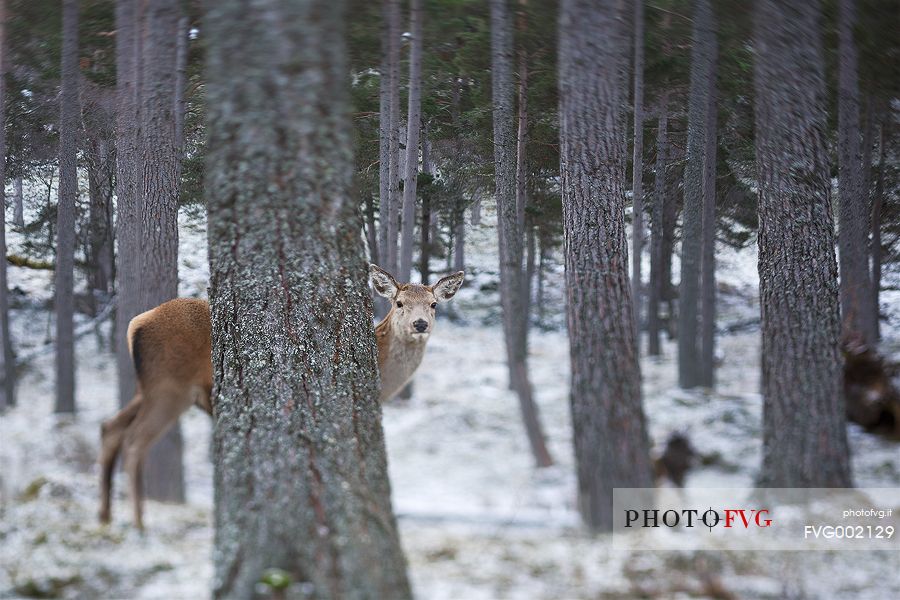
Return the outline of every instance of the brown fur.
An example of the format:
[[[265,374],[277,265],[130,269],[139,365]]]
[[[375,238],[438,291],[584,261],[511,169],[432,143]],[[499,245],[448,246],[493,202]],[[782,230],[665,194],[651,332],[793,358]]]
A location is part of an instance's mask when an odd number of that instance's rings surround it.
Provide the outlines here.
[[[154,442],[176,423],[181,414],[194,403],[212,414],[211,397],[212,383],[210,310],[207,301],[192,299],[175,299],[137,316],[129,324],[127,339],[138,376],[137,390],[131,402],[101,426],[101,499],[100,520],[107,523],[110,518],[110,499],[116,458],[122,451],[125,470],[130,478],[135,524],[142,530],[142,467],[147,452]]]

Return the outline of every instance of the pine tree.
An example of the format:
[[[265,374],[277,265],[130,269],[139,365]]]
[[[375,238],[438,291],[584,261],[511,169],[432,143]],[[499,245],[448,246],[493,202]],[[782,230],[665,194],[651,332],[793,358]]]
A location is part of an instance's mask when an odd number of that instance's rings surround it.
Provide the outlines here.
[[[561,169],[564,216],[567,313],[571,362],[571,401],[580,508],[583,518],[595,530],[609,530],[612,526],[612,494],[615,487],[650,487],[653,483],[645,419],[641,404],[640,371],[628,268],[625,229],[625,115],[622,108],[627,98],[626,74],[628,38],[623,4],[614,1],[566,0],[561,3],[559,53]]]
[[[351,195],[352,168],[343,2],[336,0],[262,0],[249,12],[243,1],[210,2],[205,28],[208,38],[207,83],[209,141],[207,199],[209,223],[215,415],[216,565],[213,595],[217,598],[252,598],[266,568],[284,569],[295,583],[311,583],[310,596],[321,598],[409,598],[411,594],[392,510],[378,392],[376,356],[358,208]]]

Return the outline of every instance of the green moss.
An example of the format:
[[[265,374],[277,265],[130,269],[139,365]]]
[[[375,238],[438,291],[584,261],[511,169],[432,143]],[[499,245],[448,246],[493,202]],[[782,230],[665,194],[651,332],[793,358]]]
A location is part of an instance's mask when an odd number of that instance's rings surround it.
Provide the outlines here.
[[[264,571],[261,577],[260,582],[270,587],[275,590],[285,590],[291,583],[291,575],[282,569],[270,568]]]
[[[47,484],[48,480],[42,476],[31,481],[19,496],[19,500],[22,502],[29,502],[37,498],[43,486]]]

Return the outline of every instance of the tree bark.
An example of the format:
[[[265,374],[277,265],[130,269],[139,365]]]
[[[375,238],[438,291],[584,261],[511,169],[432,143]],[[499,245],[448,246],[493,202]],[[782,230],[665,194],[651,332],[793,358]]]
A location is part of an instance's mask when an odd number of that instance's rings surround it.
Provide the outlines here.
[[[430,261],[431,243],[430,236],[432,223],[431,200],[431,195],[430,191],[422,196],[422,214],[420,228],[420,250],[419,265],[420,279],[423,284],[428,284],[431,276],[430,271]],[[428,128],[427,123],[423,126],[422,145],[422,158],[423,172],[432,177],[429,186],[433,185],[434,167],[431,160],[431,143],[428,136]]]
[[[666,178],[668,143],[667,131],[668,127],[668,92],[664,90],[660,99],[657,136],[657,153],[655,171],[654,194],[651,219],[651,245],[650,286],[648,292],[647,319],[648,339],[648,355],[658,357],[661,353],[661,334],[660,305],[663,295],[663,226],[667,187]]]
[[[5,233],[6,229],[5,210],[2,226],[0,229],[0,250],[3,258],[0,262],[0,375],[2,382],[0,386],[0,410],[15,404],[15,358],[13,354],[9,318],[7,266],[6,261],[7,250]],[[5,123],[5,101],[6,93],[5,84],[7,63],[6,12],[7,14],[6,0],[0,0],[0,123]],[[0,127],[0,206],[5,206],[6,158],[6,127]],[[17,191],[22,187],[19,182]],[[22,182],[20,177],[17,181]]]
[[[709,388],[714,387],[715,368],[716,287],[715,274],[716,206],[717,128],[716,70],[717,60],[716,20],[710,5],[710,25],[706,32],[710,55],[708,64],[706,121],[704,125],[704,145],[702,195],[702,223],[700,289],[700,340],[699,385]]]
[[[391,94],[390,53],[391,31],[390,21],[392,0],[382,0],[381,47],[382,55],[380,69],[379,98],[379,212],[378,251],[372,254],[372,262],[379,264],[387,259],[388,251],[388,226],[390,211],[390,180],[391,172],[390,168],[391,118]],[[380,265],[386,269],[390,266],[385,264]],[[379,307],[376,302],[376,314]]]
[[[704,158],[706,149],[705,136],[709,104],[710,80],[713,75],[715,35],[713,28],[712,9],[709,0],[695,0],[692,40],[687,151],[684,185],[684,203],[682,233],[681,278],[679,293],[678,328],[678,353],[679,385],[683,388],[691,388],[701,384],[700,349],[698,334],[703,202]]]
[[[209,221],[215,412],[216,564],[213,595],[217,598],[251,598],[266,568],[284,569],[294,585],[311,584],[310,598],[411,598],[392,508],[378,393],[376,355],[358,212],[350,193],[352,167],[343,4],[340,0],[262,0],[249,12],[242,1],[207,2],[209,147],[207,196]],[[307,594],[293,587],[287,593]]]
[[[516,178],[516,139],[513,100],[512,63],[513,59],[512,32],[505,0],[491,0],[491,36],[494,157],[500,258],[501,296],[504,332],[511,386],[517,393],[529,443],[537,466],[542,467],[552,465],[552,459],[547,449],[537,407],[533,400],[531,386],[528,380],[526,335],[523,329],[522,282],[522,239],[517,227]]]
[[[762,330],[763,460],[760,483],[768,487],[844,487],[852,485],[842,390],[842,361],[839,349],[840,328],[839,303],[827,151],[825,146],[827,121],[819,3],[815,1],[787,4],[773,0],[758,0],[755,17],[755,100],[756,148],[759,191],[759,264]]]
[[[408,282],[411,276],[414,232],[416,218],[416,199],[419,158],[419,141],[421,125],[421,94],[423,38],[423,13],[422,0],[410,0],[411,42],[409,68],[409,82],[405,174],[402,211],[401,256],[400,266],[398,274],[401,282]]]
[[[563,0],[560,11],[559,69],[560,85],[560,143],[568,326],[571,362],[571,402],[580,512],[588,525],[598,531],[612,529],[612,494],[615,487],[651,487],[653,483],[645,419],[641,404],[640,370],[628,269],[628,251],[625,230],[625,171],[626,155],[625,114],[622,109],[627,99],[627,22],[624,5],[613,0]]]
[[[879,125],[879,155],[878,172],[873,200],[871,230],[872,228],[871,247],[872,291],[875,341],[880,340],[880,293],[882,269],[882,257],[881,226],[884,196],[884,174],[886,166],[885,159],[885,129],[887,122],[885,118]]]
[[[141,123],[140,156],[142,210],[140,244],[141,260],[140,283],[140,311],[149,310],[178,295],[178,233],[177,220],[180,167],[176,133],[176,43],[181,12],[179,0],[156,0],[145,5],[143,25],[142,81],[140,115]],[[177,422],[149,451],[144,470],[145,489],[147,497],[165,501],[184,502],[185,495],[182,453],[183,444],[180,426]]]
[[[633,148],[633,174],[632,183],[633,205],[632,238],[632,293],[635,323],[639,337],[642,315],[641,307],[642,303],[641,283],[642,275],[642,252],[644,232],[643,215],[643,191],[642,187],[643,169],[643,110],[644,78],[644,11],[643,0],[634,0],[634,95],[633,118],[634,137]]]
[[[189,20],[187,15],[183,14],[178,19],[176,30],[175,79],[174,101],[175,107],[175,143],[177,154],[177,160],[179,164],[184,160],[184,128],[186,109],[185,93],[188,51]]]
[[[139,35],[140,31],[138,0],[116,0],[116,71],[117,75],[116,106],[116,270],[117,303],[116,308],[116,352],[119,398],[120,406],[125,406],[134,397],[136,382],[135,370],[127,345],[126,334],[129,321],[140,312],[140,285],[141,263],[140,242],[141,205],[139,192],[138,143],[140,129],[138,95],[139,90],[140,50]]]
[[[875,337],[872,315],[871,285],[867,251],[870,212],[865,192],[862,188],[862,165],[860,139],[860,118],[857,50],[853,35],[856,22],[855,0],[839,0],[838,32],[839,36],[838,84],[839,229],[838,233],[843,341],[872,345]]]
[[[90,198],[89,221],[89,238],[87,250],[89,269],[89,287],[92,292],[105,296],[109,294],[112,286],[114,270],[114,257],[113,248],[114,244],[112,219],[114,167],[108,141],[102,134],[88,142],[89,146],[89,192]]]
[[[75,413],[74,316],[74,290],[75,208],[78,193],[77,182],[77,135],[79,110],[78,29],[79,6],[77,0],[64,0],[63,5],[63,33],[60,103],[59,169],[60,173],[57,226],[55,284],[56,290],[56,397],[55,412],[60,413]]]
[[[516,145],[516,233],[522,254],[526,261],[524,266],[520,260],[521,302],[521,312],[515,316],[522,321],[516,326],[522,337],[521,344],[527,349],[529,325],[530,289],[531,281],[527,266],[527,242],[526,224],[529,220],[526,214],[529,201],[528,194],[527,148],[528,140],[528,54],[523,41],[519,43],[518,54],[518,127]],[[520,8],[517,17],[517,27],[520,38],[524,38],[527,31],[527,17],[525,9],[528,0],[517,0]]]
[[[389,215],[387,221],[388,251],[383,253],[386,264],[384,268],[392,273],[397,273],[398,265],[398,234],[399,214],[401,202],[399,185],[401,176],[400,161],[400,41],[401,32],[399,0],[388,0],[389,44],[388,68],[389,72],[390,127],[389,138]]]

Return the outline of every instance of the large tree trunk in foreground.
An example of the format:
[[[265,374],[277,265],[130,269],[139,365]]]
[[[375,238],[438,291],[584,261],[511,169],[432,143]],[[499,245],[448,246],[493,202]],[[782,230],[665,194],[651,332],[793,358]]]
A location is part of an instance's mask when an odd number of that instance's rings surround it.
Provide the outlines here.
[[[117,295],[115,328],[119,403],[123,407],[134,397],[136,382],[135,370],[127,345],[126,334],[129,321],[140,312],[140,285],[141,257],[139,246],[141,213],[140,208],[137,146],[139,134],[138,76],[140,53],[137,0],[116,0],[116,71],[117,75],[116,120],[116,289]]]
[[[564,215],[567,310],[571,363],[571,402],[580,508],[584,520],[595,530],[609,530],[613,524],[612,501],[614,487],[649,487],[653,485],[647,431],[641,403],[640,370],[629,279],[625,230],[625,115],[622,109],[627,98],[626,68],[628,39],[622,5],[614,1],[567,0],[562,3],[560,15],[560,124],[562,193]]]
[[[715,263],[716,215],[717,118],[716,83],[717,46],[715,19],[711,13],[709,26],[704,32],[710,55],[708,62],[706,120],[704,124],[704,145],[702,195],[702,232],[701,245],[699,339],[699,384],[711,389],[714,384],[715,358],[716,296]]]
[[[634,95],[633,118],[633,174],[632,183],[633,205],[632,240],[632,296],[636,327],[639,334],[641,319],[641,265],[644,230],[643,219],[643,191],[642,187],[643,169],[643,109],[644,75],[644,14],[643,0],[634,0]]]
[[[768,487],[843,487],[851,484],[844,404],[841,392],[842,362],[839,347],[840,327],[838,290],[827,154],[825,145],[827,126],[819,2],[803,2],[790,5],[774,0],[758,0],[755,27],[755,95],[756,147],[759,188],[759,267],[762,328],[763,452],[761,483]]]
[[[3,381],[0,385],[0,410],[15,404],[15,364],[12,349],[9,320],[7,265],[5,258],[7,254],[5,231],[5,210],[0,229],[0,251],[4,260],[0,260],[0,377]],[[7,59],[6,26],[6,0],[0,0],[0,123],[5,123],[5,78]],[[5,127],[0,127],[0,198],[1,206],[5,206],[5,188],[6,142]],[[17,193],[20,188],[21,177],[17,184]]]
[[[874,318],[872,313],[871,286],[868,258],[869,206],[867,199],[867,190],[863,189],[863,177],[860,138],[860,109],[856,43],[853,38],[856,21],[855,0],[839,0],[838,32],[839,36],[838,90],[839,226],[838,235],[840,270],[840,287],[843,340],[871,346],[875,338]]]
[[[401,257],[398,275],[402,282],[408,282],[411,276],[416,206],[417,181],[419,160],[419,141],[421,125],[421,102],[423,31],[423,15],[422,0],[411,0],[410,5],[411,27],[411,37],[407,129],[405,173],[402,210]]]
[[[657,137],[657,155],[655,169],[654,194],[651,218],[651,248],[650,281],[647,310],[648,352],[649,356],[659,356],[661,352],[661,333],[660,306],[663,295],[663,274],[662,270],[663,250],[663,226],[666,192],[666,177],[668,146],[668,93],[664,91],[659,103],[659,111]]]
[[[59,413],[70,413],[75,411],[75,378],[73,318],[74,314],[74,290],[75,208],[78,193],[77,180],[77,136],[79,111],[78,86],[79,71],[78,62],[78,14],[79,8],[77,0],[64,0],[63,5],[63,34],[60,105],[59,169],[60,177],[57,216],[57,233],[55,278],[56,340],[56,398],[55,411]]]
[[[144,8],[142,63],[140,167],[140,186],[142,203],[140,244],[141,260],[140,283],[140,311],[148,310],[178,295],[178,242],[177,209],[180,173],[180,163],[176,132],[176,54],[178,23],[181,13],[179,0],[155,0]],[[185,494],[182,455],[183,444],[180,426],[177,422],[150,450],[144,470],[145,490],[149,498],[168,501],[184,502]]]
[[[522,240],[518,225],[518,212],[516,200],[516,133],[513,103],[512,61],[513,57],[511,25],[505,0],[491,0],[491,38],[494,156],[500,257],[501,296],[505,342],[511,387],[517,394],[532,453],[538,466],[550,466],[552,460],[546,445],[537,407],[533,398],[531,385],[528,379],[526,334],[527,320],[522,318],[524,312],[522,288],[524,275],[522,269]]]
[[[352,168],[342,3],[338,0],[262,0],[249,12],[241,1],[207,3],[209,131],[208,187],[215,414],[216,566],[213,595],[217,598],[251,598],[266,568],[283,568],[295,583],[309,582],[313,598],[409,598],[411,594],[391,503],[380,408],[371,303],[356,204],[350,193]]]
[[[114,167],[109,141],[104,135],[97,138],[90,140],[89,192],[90,200],[89,223],[89,238],[87,249],[89,268],[89,290],[104,297],[112,288],[114,270],[113,208],[113,197]]]
[[[713,29],[712,10],[709,0],[695,0],[692,41],[687,150],[687,160],[685,168],[683,225],[682,230],[681,276],[679,291],[678,332],[678,355],[679,385],[683,388],[695,387],[701,383],[700,370],[700,346],[698,337],[703,203],[704,158],[706,149],[705,138],[709,105],[710,79],[713,75],[715,48],[715,34]]]

